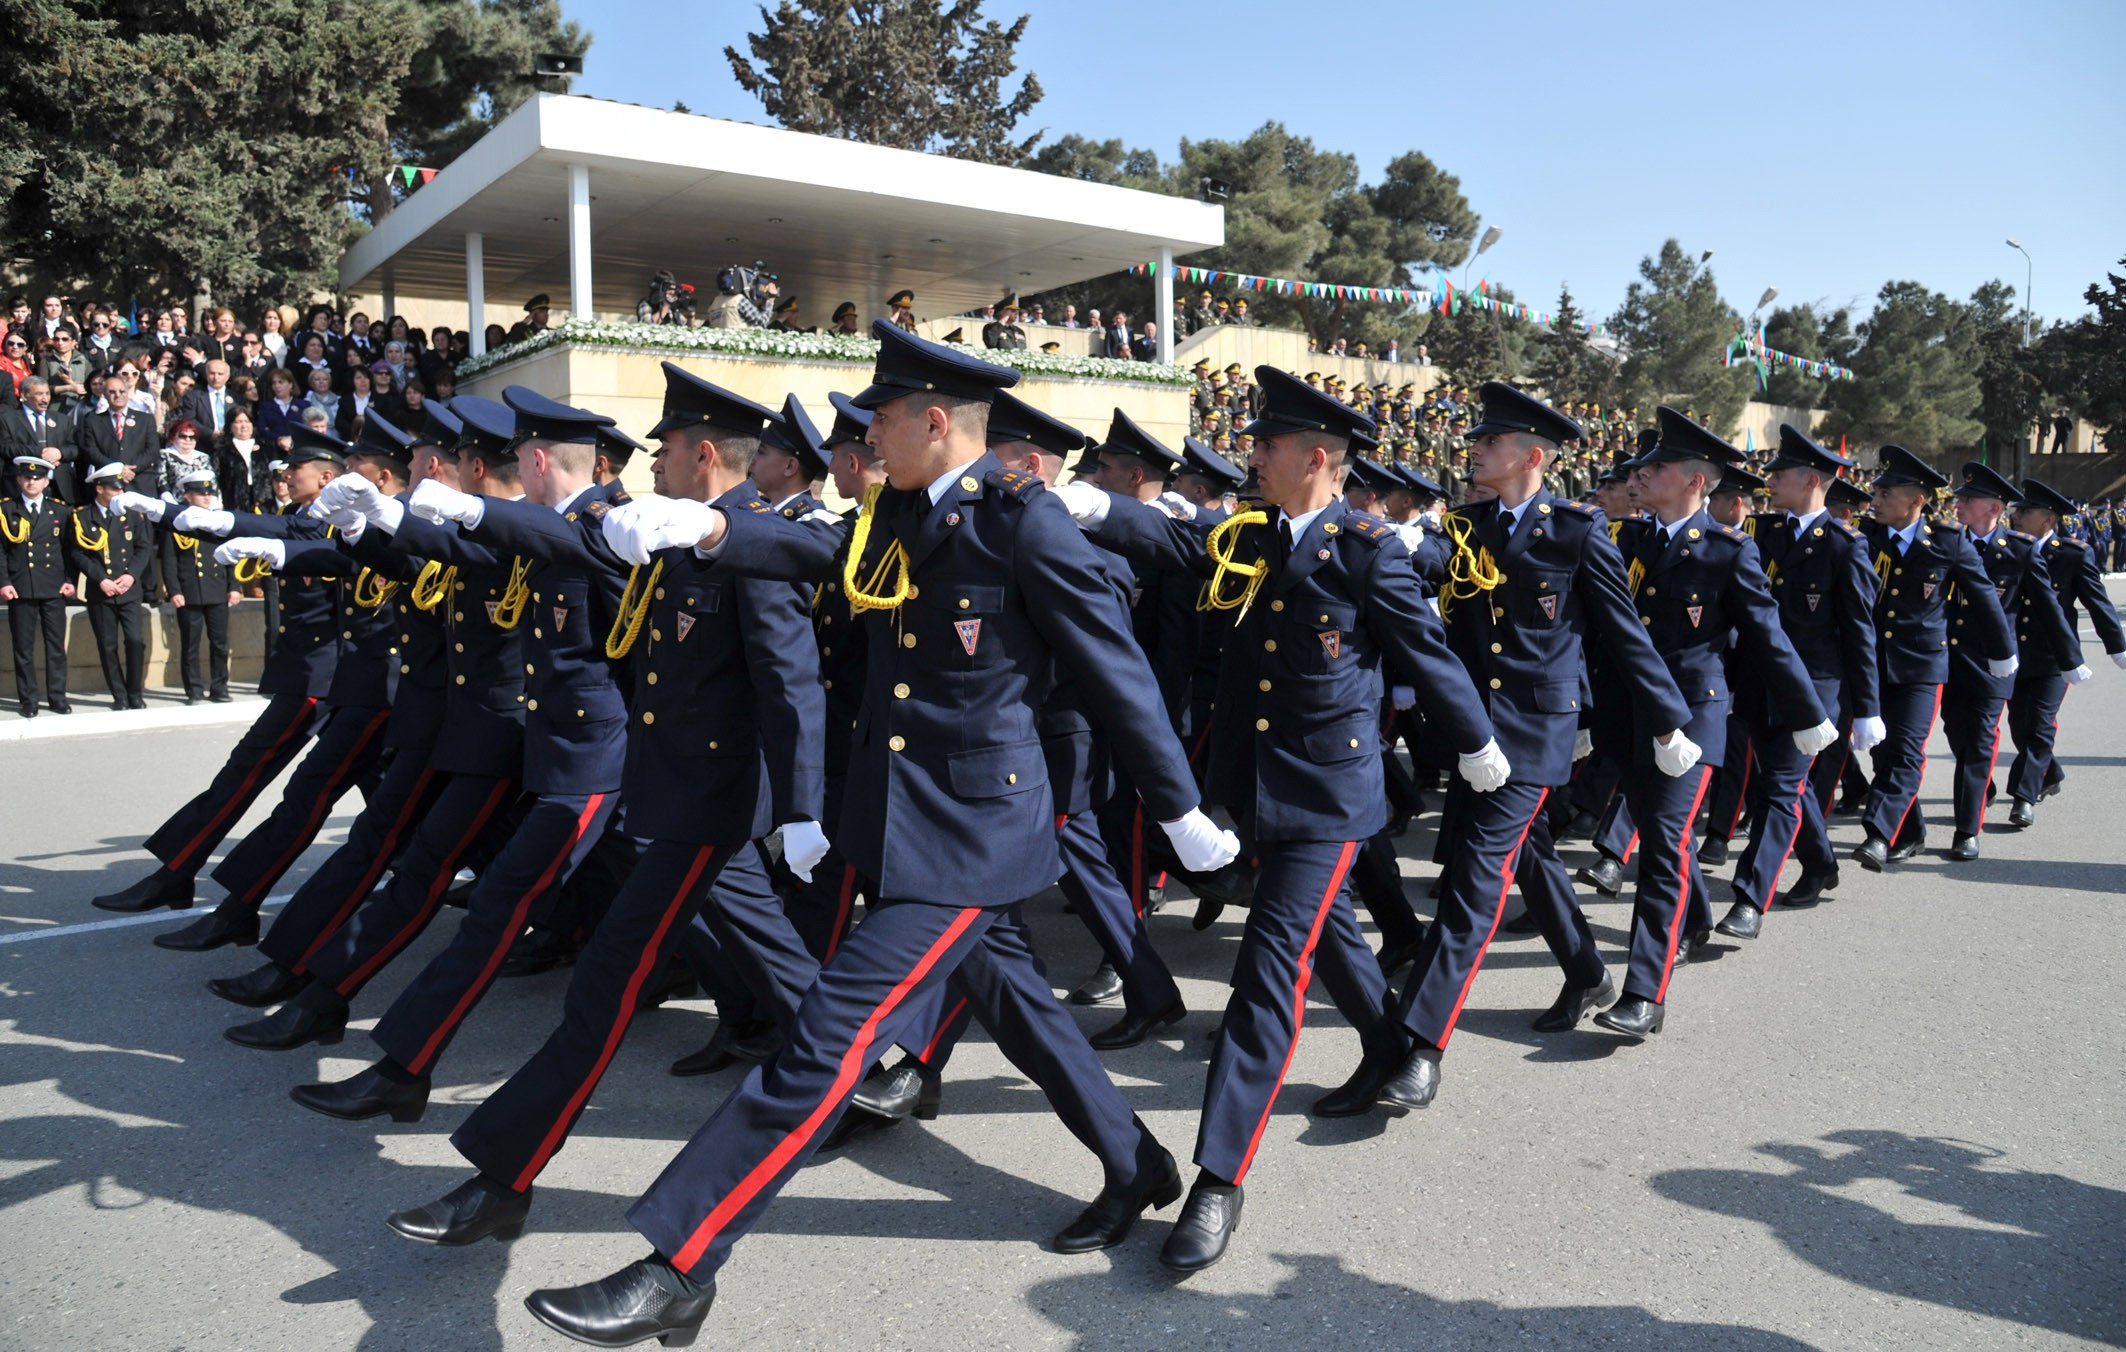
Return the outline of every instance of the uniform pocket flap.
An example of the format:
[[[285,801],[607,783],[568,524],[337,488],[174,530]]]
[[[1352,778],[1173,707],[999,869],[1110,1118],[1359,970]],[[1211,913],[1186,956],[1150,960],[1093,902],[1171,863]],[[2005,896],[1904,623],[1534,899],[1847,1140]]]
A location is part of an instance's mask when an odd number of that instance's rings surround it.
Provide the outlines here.
[[[1028,791],[1044,783],[1042,750],[1038,739],[952,753],[948,757],[948,772],[953,793],[960,798],[992,798]]]
[[[1321,763],[1354,759],[1378,751],[1379,739],[1377,725],[1371,717],[1348,720],[1303,734],[1301,744],[1308,760]]]
[[[1580,706],[1579,694],[1580,689],[1578,681],[1543,681],[1534,684],[1534,707],[1541,713],[1563,713],[1576,712]]]

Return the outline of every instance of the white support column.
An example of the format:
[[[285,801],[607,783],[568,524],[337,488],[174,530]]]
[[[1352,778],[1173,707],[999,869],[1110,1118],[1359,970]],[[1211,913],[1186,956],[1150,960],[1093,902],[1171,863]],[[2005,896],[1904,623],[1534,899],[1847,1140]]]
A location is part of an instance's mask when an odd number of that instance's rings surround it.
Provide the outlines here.
[[[477,232],[466,232],[465,239],[466,290],[468,310],[468,331],[471,355],[477,356],[486,352],[484,289],[484,234]]]
[[[1172,270],[1172,246],[1162,245],[1159,251],[1155,289],[1155,306],[1158,326],[1157,359],[1161,364],[1172,364],[1176,337],[1173,331],[1174,293]]]
[[[588,320],[594,318],[592,295],[591,200],[588,165],[569,166],[570,186],[569,219],[571,314],[578,318]]]

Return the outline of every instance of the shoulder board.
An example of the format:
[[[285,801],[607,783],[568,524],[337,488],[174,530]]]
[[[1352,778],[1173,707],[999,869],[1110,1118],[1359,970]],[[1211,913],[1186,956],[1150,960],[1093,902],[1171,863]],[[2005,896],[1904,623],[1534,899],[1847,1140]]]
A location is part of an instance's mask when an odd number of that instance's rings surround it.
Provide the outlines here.
[[[1039,476],[1016,470],[999,469],[986,474],[985,481],[988,485],[1000,489],[1014,500],[1025,501],[1045,490],[1045,485]]]
[[[2037,538],[2029,534],[2011,529],[2007,532],[2012,538],[2025,543],[2035,544]]]
[[[1715,523],[1713,527],[1713,533],[1731,540],[1738,541],[1749,538],[1744,532],[1733,527]]]
[[[773,505],[763,496],[757,494],[743,504],[746,509],[757,514],[765,514],[773,512]]]
[[[1839,521],[1835,518],[1830,518],[1831,524],[1835,525],[1849,537],[1856,540],[1861,540],[1865,538],[1864,533],[1857,527],[1848,522]]]
[[[1378,545],[1391,538],[1400,538],[1392,525],[1385,520],[1372,514],[1352,511],[1346,513],[1342,519],[1342,533]]]
[[[607,501],[612,505],[624,505],[631,501],[631,496],[625,488],[616,483],[611,488],[607,495]]]
[[[1595,505],[1560,498],[1553,498],[1553,504],[1558,511],[1570,513],[1591,519],[1600,511]]]
[[[601,518],[609,509],[608,503],[601,499],[595,499],[585,505],[584,514],[593,518]]]

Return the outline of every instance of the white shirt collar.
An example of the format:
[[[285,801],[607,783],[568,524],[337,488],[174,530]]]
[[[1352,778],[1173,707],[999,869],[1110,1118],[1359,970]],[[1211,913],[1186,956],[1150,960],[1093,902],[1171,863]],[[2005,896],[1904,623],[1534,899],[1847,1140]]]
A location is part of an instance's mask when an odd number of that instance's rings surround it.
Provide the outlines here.
[[[1790,513],[1797,536],[1806,533],[1813,524],[1826,515],[1827,509],[1819,509],[1806,514]]]
[[[975,464],[977,460],[970,460],[940,476],[929,485],[926,491],[931,505],[936,506],[967,471]]]
[[[772,504],[774,510],[778,512],[783,508],[805,494],[807,490],[801,489],[784,499]],[[938,499],[933,495],[933,504]]]
[[[554,509],[559,514],[567,514],[587,494],[595,489],[597,485],[593,484],[585,487],[561,503],[557,504]]]
[[[1295,546],[1305,533],[1310,524],[1327,509],[1323,507],[1297,516],[1286,514],[1280,510],[1280,520],[1289,525],[1290,535]]]

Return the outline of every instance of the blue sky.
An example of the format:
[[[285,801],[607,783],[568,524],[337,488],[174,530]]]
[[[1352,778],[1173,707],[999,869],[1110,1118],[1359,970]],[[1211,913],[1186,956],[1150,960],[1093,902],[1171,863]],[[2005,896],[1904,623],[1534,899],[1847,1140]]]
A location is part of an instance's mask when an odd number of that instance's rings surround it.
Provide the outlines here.
[[[1960,297],[1992,277],[2023,287],[2025,260],[2003,242],[2018,237],[2034,259],[2034,307],[2042,320],[2083,313],[2082,290],[2126,256],[2126,105],[2116,64],[2126,47],[2126,0],[1728,5],[1642,1],[1306,6],[1259,0],[1181,6],[1097,0],[987,0],[988,16],[1033,15],[1019,55],[1047,91],[1028,125],[1149,147],[1170,160],[1182,139],[1238,138],[1273,117],[1321,146],[1355,153],[1368,180],[1402,150],[1419,149],[1461,180],[1465,196],[1503,238],[1477,267],[1527,301],[1548,303],[1566,281],[1589,313],[1606,317],[1664,237],[1715,252],[1711,264],[1730,302],[1745,308],[1774,285],[1781,304],[1815,300],[1865,309],[1884,280],[1907,277]],[[577,92],[760,122],[767,117],[731,77],[720,52],[758,24],[754,6],[722,0],[686,7],[637,0],[563,0],[566,13],[596,35]]]

